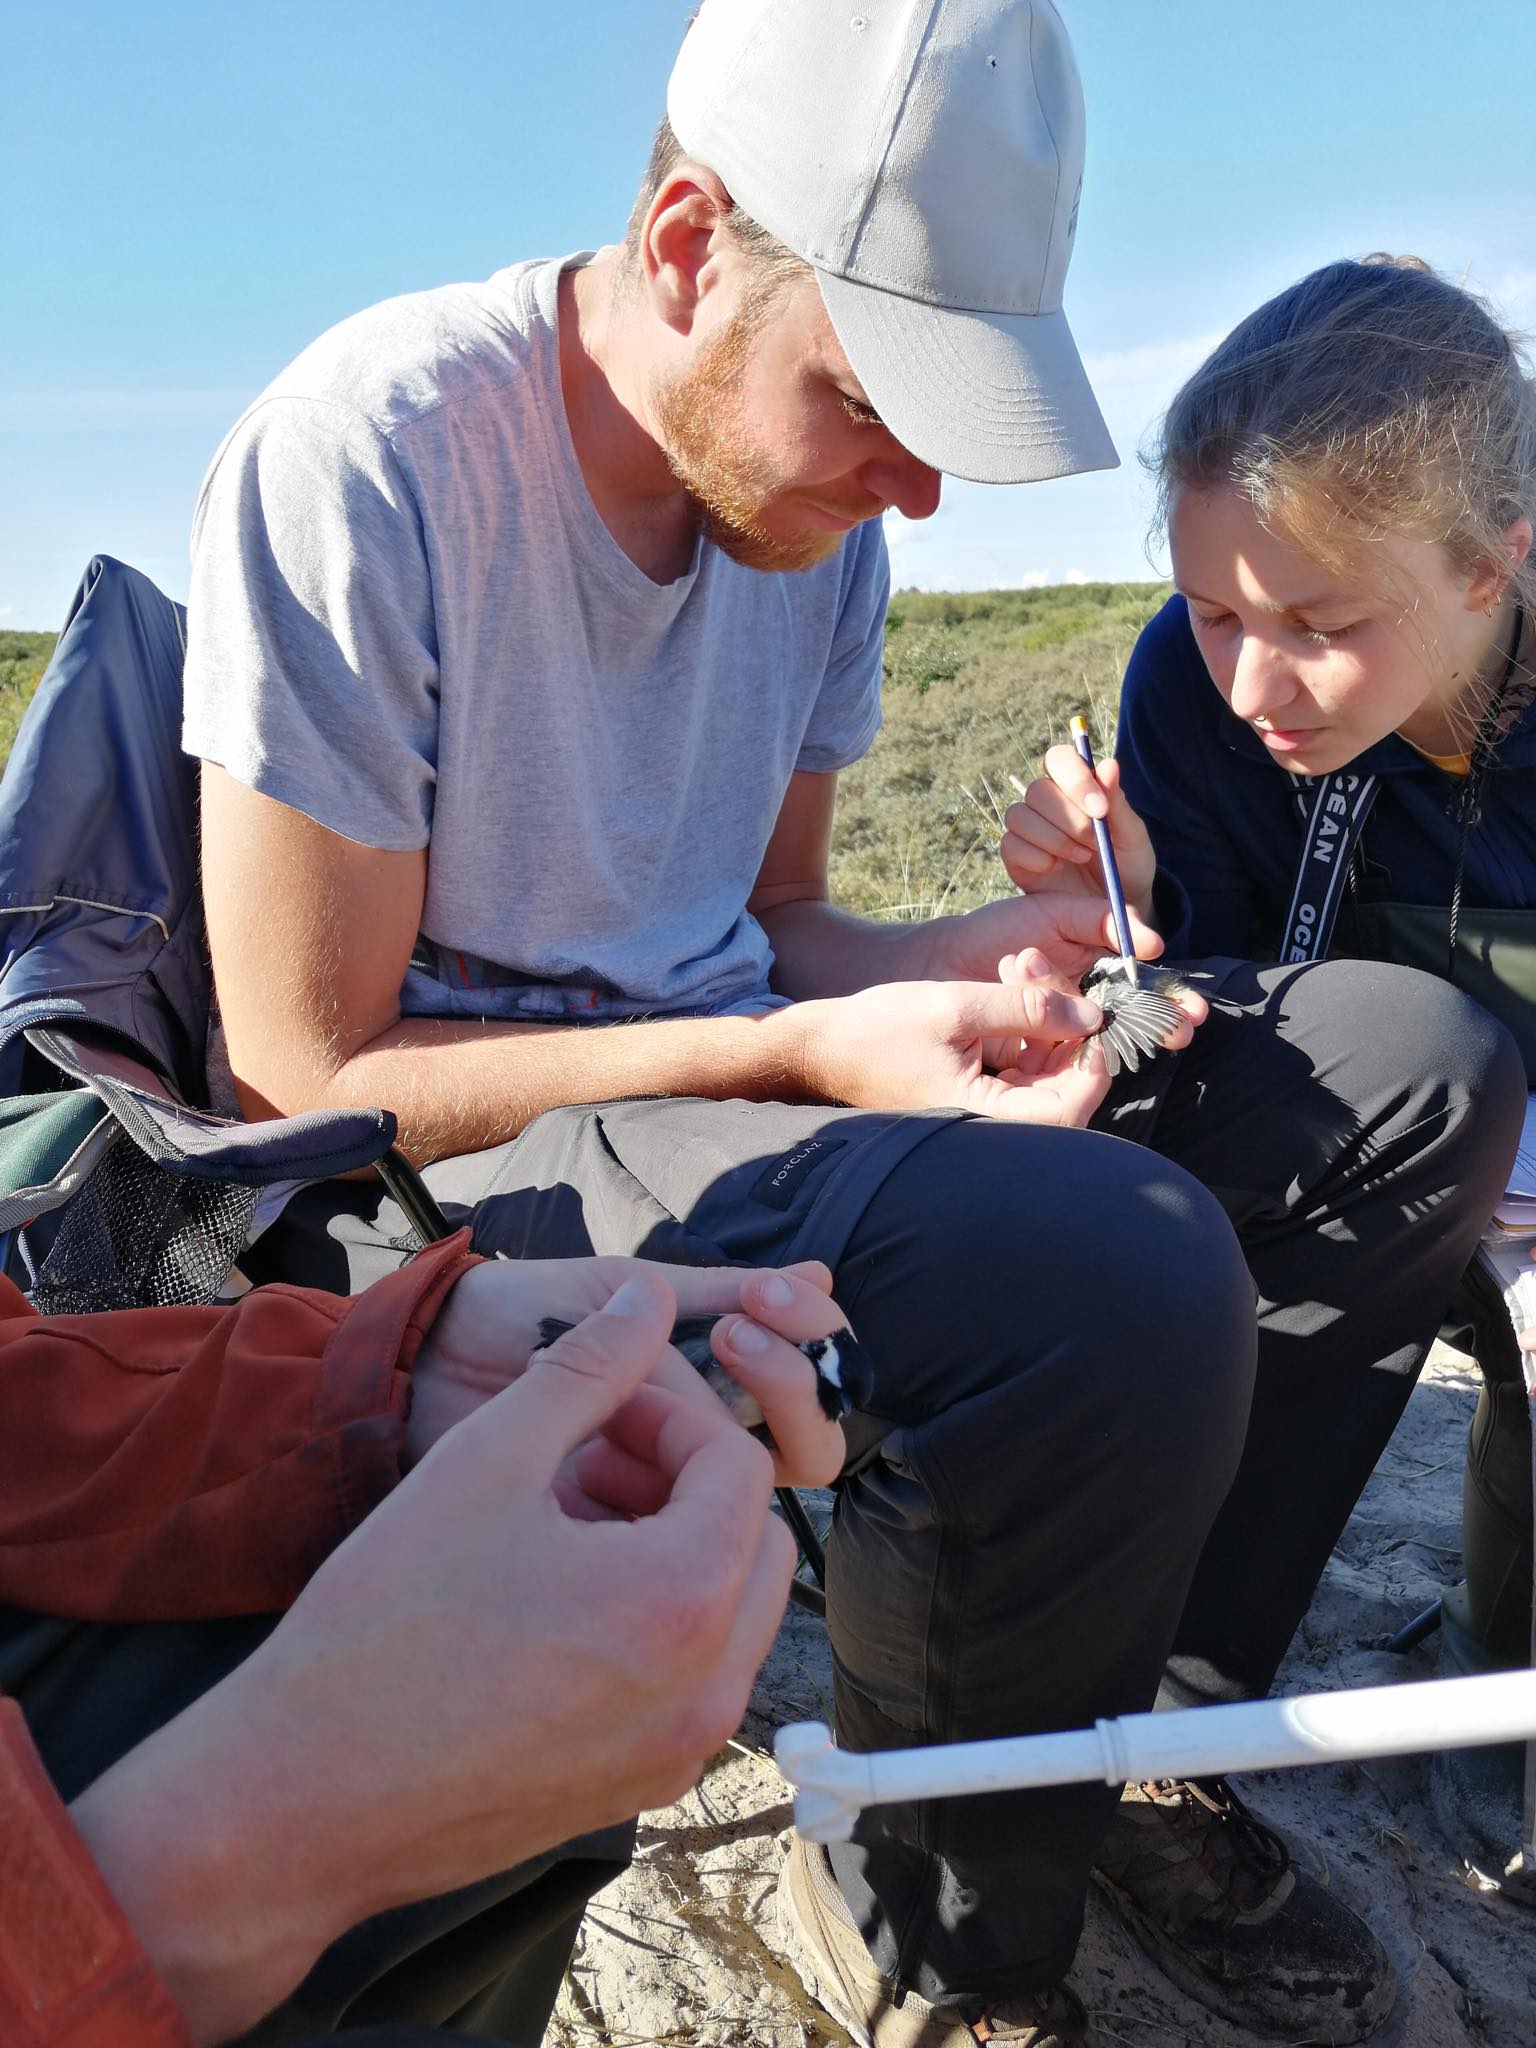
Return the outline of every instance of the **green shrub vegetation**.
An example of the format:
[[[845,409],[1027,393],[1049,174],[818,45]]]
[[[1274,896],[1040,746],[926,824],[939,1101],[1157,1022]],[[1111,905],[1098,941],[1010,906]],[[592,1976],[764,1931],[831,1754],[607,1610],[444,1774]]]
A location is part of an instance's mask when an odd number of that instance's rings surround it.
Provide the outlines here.
[[[1100,748],[1110,747],[1120,678],[1135,636],[1168,594],[1163,584],[1082,584],[1039,589],[946,594],[900,591],[890,605],[885,656],[884,725],[870,753],[841,776],[831,876],[837,901],[876,917],[907,918],[967,908],[1008,891],[995,851],[1002,813],[1013,795],[1008,776],[1031,777],[1047,745],[1064,738],[1070,714],[1082,710]],[[54,643],[53,634],[0,631],[0,762],[4,759]]]
[[[1010,889],[995,853],[1002,812],[1014,798],[1009,773],[1028,780],[1049,743],[1066,738],[1068,718],[1079,710],[1088,718],[1097,748],[1109,750],[1121,676],[1136,634],[1167,597],[1168,585],[1148,583],[1075,585],[974,593],[898,592],[890,605],[885,656],[884,725],[870,753],[841,776],[831,873],[836,900],[872,915],[903,919],[972,907]]]
[[[21,718],[52,651],[56,636],[50,633],[10,631],[0,630],[0,764],[7,758]]]

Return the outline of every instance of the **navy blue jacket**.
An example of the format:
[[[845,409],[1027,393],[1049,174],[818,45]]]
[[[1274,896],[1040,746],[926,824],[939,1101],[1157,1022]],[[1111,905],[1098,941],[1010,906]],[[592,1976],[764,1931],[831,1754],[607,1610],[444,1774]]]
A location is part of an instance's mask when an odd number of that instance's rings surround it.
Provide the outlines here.
[[[1230,712],[1211,680],[1190,629],[1185,601],[1175,595],[1145,627],[1133,652],[1123,686],[1116,751],[1127,797],[1146,823],[1160,864],[1156,906],[1170,959],[1223,955],[1274,960],[1294,881],[1302,837],[1291,777],[1275,763],[1252,728]],[[1461,828],[1453,813],[1461,784],[1392,734],[1351,764],[1382,778],[1364,833],[1362,888],[1393,904],[1446,905],[1448,917]],[[1462,888],[1465,908],[1523,910],[1536,907],[1536,708],[1534,704],[1501,746],[1486,784],[1482,816],[1468,837]]]
[[[183,613],[143,576],[106,556],[90,563],[51,660],[21,724],[0,784],[0,1096],[79,1080],[100,1096],[144,1153],[170,1170],[196,1178],[263,1184],[324,1178],[376,1161],[394,1140],[394,1118],[379,1109],[330,1110],[254,1123],[229,1122],[208,1110],[203,1063],[212,990],[204,940],[197,843],[198,766],[180,746]]]

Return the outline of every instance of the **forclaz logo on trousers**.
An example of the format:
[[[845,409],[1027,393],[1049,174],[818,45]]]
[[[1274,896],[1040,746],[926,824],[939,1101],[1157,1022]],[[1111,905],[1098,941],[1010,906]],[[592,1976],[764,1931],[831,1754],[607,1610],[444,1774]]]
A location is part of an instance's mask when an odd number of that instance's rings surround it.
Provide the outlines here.
[[[845,1146],[848,1141],[840,1138],[819,1136],[804,1141],[793,1150],[772,1164],[753,1185],[750,1192],[752,1198],[775,1209],[788,1210],[805,1179],[835,1151]]]

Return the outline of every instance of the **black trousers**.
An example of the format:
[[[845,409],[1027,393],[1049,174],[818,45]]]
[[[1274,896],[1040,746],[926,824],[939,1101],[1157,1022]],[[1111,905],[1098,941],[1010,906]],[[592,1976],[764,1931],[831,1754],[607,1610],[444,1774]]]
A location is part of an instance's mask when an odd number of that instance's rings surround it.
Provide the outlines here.
[[[772,1105],[657,1100],[554,1111],[505,1148],[433,1167],[427,1179],[451,1213],[472,1215],[481,1248],[549,1256],[600,1250],[688,1260],[825,1258],[877,1368],[876,1400],[852,1428],[828,1570],[839,1738],[853,1748],[967,1738],[1086,1723],[1166,1698],[1224,1698],[1265,1691],[1330,1549],[1402,1406],[1511,1159],[1525,1086],[1514,1048],[1497,1026],[1444,982],[1367,962],[1262,971],[1225,962],[1216,971],[1221,1004],[1188,1051],[1118,1089],[1093,1132],[1062,1132],[946,1116],[890,1117]],[[842,1888],[886,1973],[931,1998],[989,1998],[1063,1975],[1076,1944],[1089,1865],[1114,1793],[1093,1786],[878,1811],[834,1861]],[[346,1290],[396,1264],[409,1240],[400,1214],[368,1186],[346,1184],[304,1196],[263,1247],[283,1275]]]
[[[1186,1706],[1267,1693],[1331,1550],[1396,1423],[1507,1177],[1524,1112],[1526,1077],[1512,1038],[1459,991],[1413,970],[1345,960],[1314,969],[1239,969],[1226,973],[1219,1005],[1173,1073],[1149,1137],[1214,1191],[1236,1227],[1259,1291],[1259,1368],[1242,1466],[1199,1563],[1161,1694],[1163,1703]],[[1505,1317],[1501,1342],[1485,1331],[1487,1354],[1514,1356]]]

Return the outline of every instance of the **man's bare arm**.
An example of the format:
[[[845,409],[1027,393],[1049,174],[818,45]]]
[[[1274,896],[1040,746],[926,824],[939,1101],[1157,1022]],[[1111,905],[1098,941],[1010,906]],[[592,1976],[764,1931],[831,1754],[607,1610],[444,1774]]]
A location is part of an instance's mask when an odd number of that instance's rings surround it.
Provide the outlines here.
[[[427,852],[388,852],[349,841],[205,763],[202,800],[204,885],[211,955],[236,1089],[247,1117],[348,1105],[379,1105],[395,1112],[406,1148],[419,1163],[500,1143],[553,1105],[645,1094],[797,1100],[808,1096],[797,1035],[786,1012],[753,1018],[654,1021],[605,1027],[401,1018],[397,997],[418,932],[426,881]]]
[[[776,955],[771,978],[774,991],[797,1000],[843,996],[877,984],[923,977],[927,969],[918,957],[921,926],[876,923],[835,907],[830,900],[829,862],[838,775],[800,771],[793,775],[748,906],[766,929]]]

